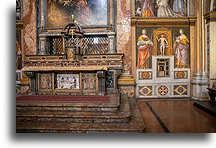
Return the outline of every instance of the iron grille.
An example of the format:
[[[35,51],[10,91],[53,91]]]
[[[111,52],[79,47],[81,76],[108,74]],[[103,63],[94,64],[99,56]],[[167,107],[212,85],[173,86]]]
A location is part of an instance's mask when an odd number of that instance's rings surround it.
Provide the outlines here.
[[[86,55],[91,54],[104,54],[108,52],[108,37],[106,36],[94,37],[96,36],[87,36],[82,39],[75,38],[74,40],[75,44],[76,47],[80,47],[78,46],[79,44],[81,45],[80,54]],[[60,37],[53,37],[51,38],[47,38],[47,51],[49,55],[55,55],[64,54],[65,52],[64,46],[63,43],[63,39]],[[72,43],[73,45],[72,39],[67,40],[69,41],[65,41],[65,47],[72,47]]]
[[[107,36],[104,36],[100,37],[84,37],[82,43],[81,55],[82,54],[103,54],[107,53],[108,49],[108,38]]]

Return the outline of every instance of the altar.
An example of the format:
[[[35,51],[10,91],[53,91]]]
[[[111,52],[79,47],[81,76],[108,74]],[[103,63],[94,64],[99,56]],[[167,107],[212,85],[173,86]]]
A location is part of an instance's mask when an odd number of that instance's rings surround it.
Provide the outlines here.
[[[109,93],[117,93],[118,91],[116,82],[118,78],[121,73],[122,67],[122,60],[123,54],[106,54],[102,55],[86,55],[81,57],[79,61],[70,61],[66,60],[63,56],[47,56],[35,55],[27,56],[27,60],[24,64],[23,70],[26,74],[31,80],[30,87],[31,92],[37,94],[48,94],[59,95],[57,94],[66,95],[72,94],[75,95],[83,95],[96,94],[103,95]]]
[[[102,95],[115,93],[119,93],[118,90],[117,82],[123,68],[123,54],[115,52],[114,43],[115,32],[105,30],[100,32],[86,31],[82,30],[81,26],[74,20],[74,15],[72,15],[69,23],[61,29],[57,30],[52,28],[42,29],[39,34],[39,49],[36,55],[26,55],[23,64],[22,70],[30,80],[30,93],[39,95],[43,95],[47,94],[52,95]]]

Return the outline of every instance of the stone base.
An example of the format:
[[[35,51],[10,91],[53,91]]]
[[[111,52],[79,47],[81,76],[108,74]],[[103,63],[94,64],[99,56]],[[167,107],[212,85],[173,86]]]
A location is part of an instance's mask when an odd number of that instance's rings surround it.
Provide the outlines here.
[[[118,80],[118,87],[121,93],[129,95],[127,96],[129,97],[134,97],[135,95],[135,81],[133,77],[130,73],[129,71],[122,73],[119,79]]]
[[[53,111],[35,110],[29,106],[28,111],[27,112],[18,106],[22,105],[17,106],[17,118],[16,127],[17,133],[90,133],[95,132],[93,133],[108,132],[143,132],[145,127],[143,120],[135,100],[134,98],[128,98],[127,95],[121,95],[121,99],[118,110],[114,112],[108,112],[101,110],[88,112],[78,111],[72,111],[62,110]],[[88,107],[91,108],[91,106]]]
[[[192,97],[194,100],[205,101],[209,101],[209,97],[207,87],[208,89],[209,81],[207,75],[203,73],[197,73],[199,74],[195,74],[195,75],[192,79]]]

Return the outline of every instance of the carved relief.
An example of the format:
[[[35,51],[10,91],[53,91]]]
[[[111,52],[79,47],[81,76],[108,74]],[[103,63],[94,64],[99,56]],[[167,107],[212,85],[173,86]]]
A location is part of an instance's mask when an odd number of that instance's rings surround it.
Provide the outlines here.
[[[80,88],[79,81],[79,74],[57,74],[57,81],[56,79],[57,83],[57,89],[73,89],[71,90],[75,89],[79,89]]]

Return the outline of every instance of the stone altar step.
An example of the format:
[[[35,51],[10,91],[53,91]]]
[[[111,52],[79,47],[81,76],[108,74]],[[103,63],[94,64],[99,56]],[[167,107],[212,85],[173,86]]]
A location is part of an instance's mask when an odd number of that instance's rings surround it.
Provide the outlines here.
[[[119,108],[118,112],[84,112],[64,111],[48,111],[38,110],[40,111],[34,110],[27,110],[29,111],[23,110],[17,110],[16,116],[16,120],[17,122],[26,121],[43,121],[62,122],[96,122],[100,123],[117,122],[129,122],[130,118],[130,109],[128,97],[124,96],[125,97],[121,97],[121,104]]]
[[[23,101],[17,100],[16,105],[16,110],[19,111],[63,111],[86,112],[117,112],[120,106],[120,94],[113,94],[115,95],[110,95],[110,100],[107,102],[97,102],[91,101],[85,102],[75,101],[71,102],[57,101],[40,101],[34,100],[35,101],[28,100],[30,101],[22,100]]]
[[[16,125],[17,133],[87,133],[114,132],[143,132],[145,127],[143,120],[137,105],[136,103],[136,99],[134,98],[130,98],[129,100],[131,115],[131,119],[129,122],[125,123],[80,123],[60,122],[54,122],[34,121],[29,121],[17,122]]]

